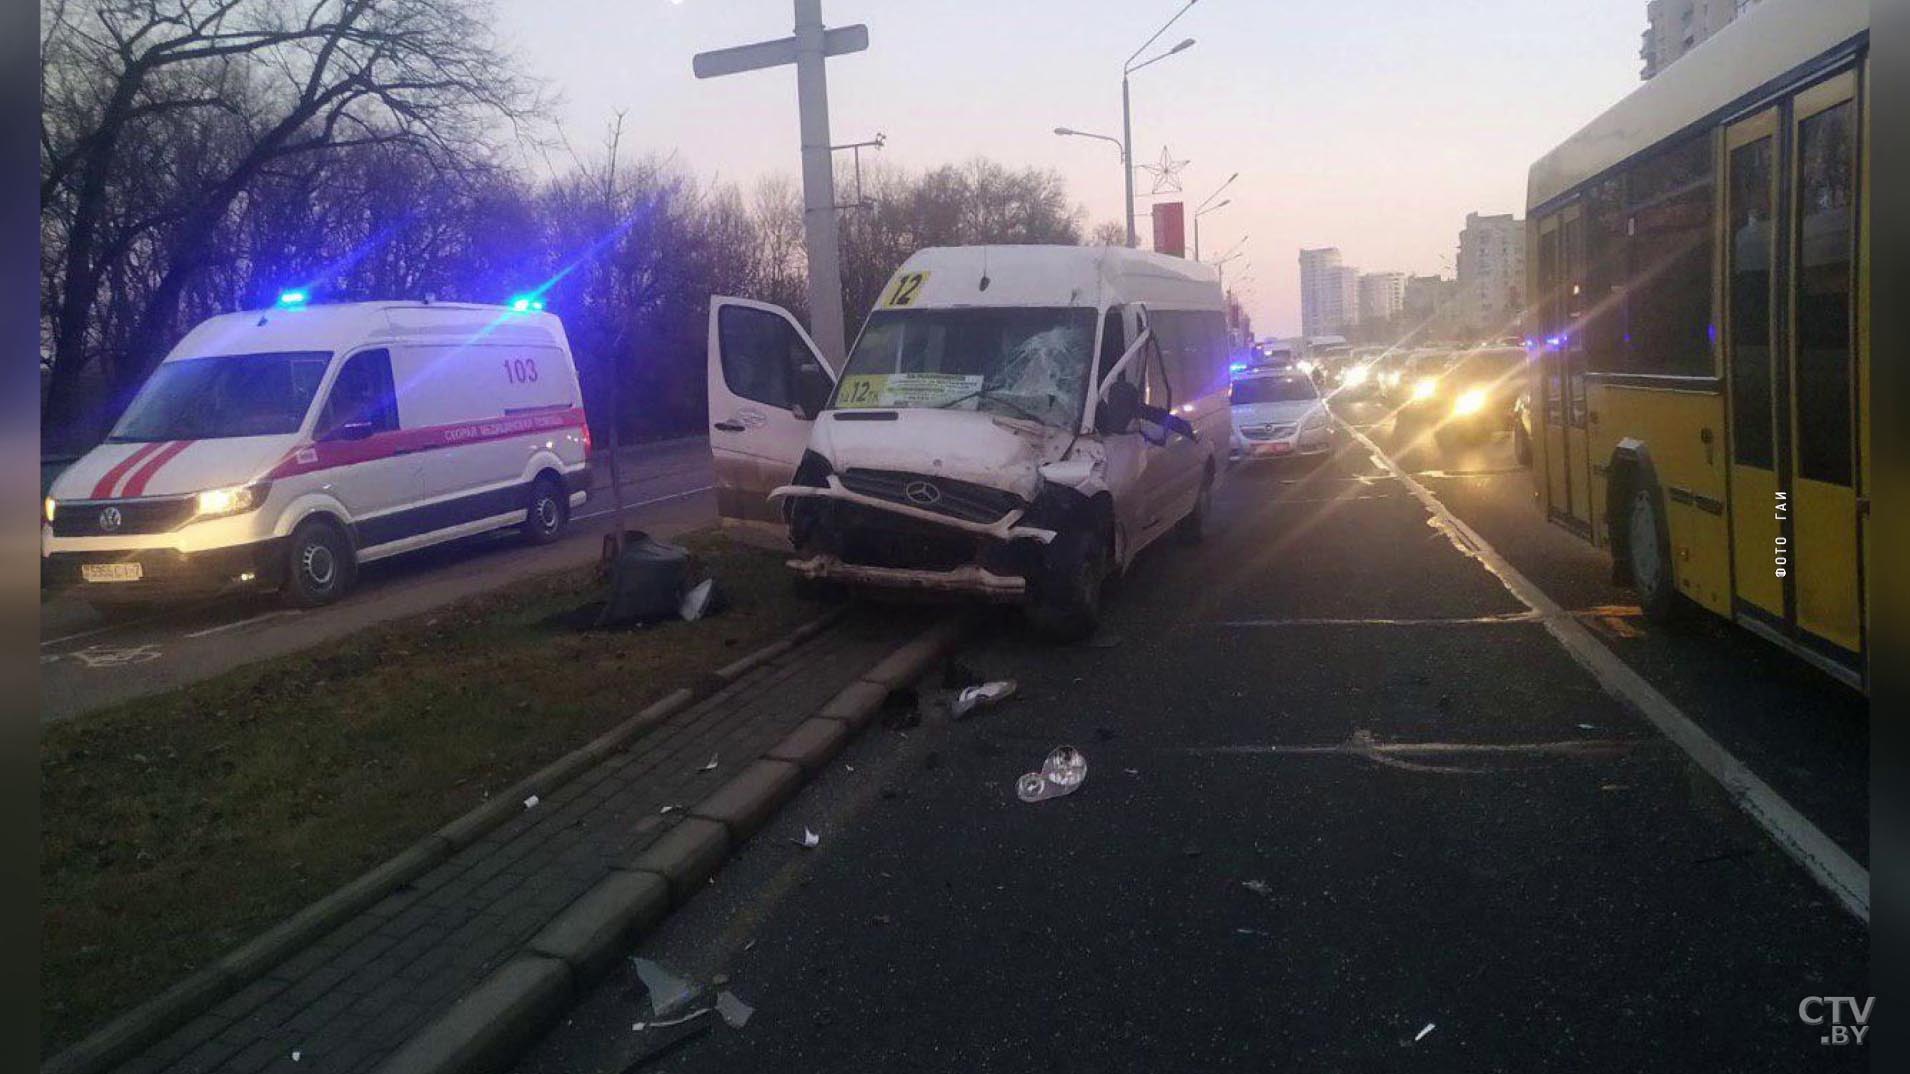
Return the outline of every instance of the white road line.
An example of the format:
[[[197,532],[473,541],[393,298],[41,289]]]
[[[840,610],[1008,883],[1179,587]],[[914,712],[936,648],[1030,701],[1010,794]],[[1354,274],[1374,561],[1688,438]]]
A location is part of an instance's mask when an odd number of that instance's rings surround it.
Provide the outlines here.
[[[302,614],[297,609],[281,609],[246,619],[216,626],[185,634],[184,638],[198,638],[210,636],[273,619]]]
[[[41,648],[89,637],[108,631],[151,621],[155,616],[120,622],[111,623],[75,633],[51,639],[40,641]]]
[[[1424,506],[1461,552],[1475,558],[1503,584],[1509,592],[1538,614],[1546,629],[1613,696],[1631,705],[1721,784],[1727,795],[1861,922],[1869,924],[1869,872],[1607,648],[1577,620],[1520,573],[1421,484],[1399,469],[1372,440],[1357,431],[1350,431],[1370,449],[1374,460],[1392,472]]]
[[[711,484],[664,496],[649,499],[624,505],[626,510],[684,498],[713,489],[715,485]],[[615,512],[613,508],[572,517],[572,521],[581,521],[609,515]]]
[[[1244,628],[1310,626],[1431,626],[1494,625],[1536,623],[1542,618],[1536,610],[1516,613],[1467,617],[1423,618],[1270,618],[1230,620],[1217,622],[1214,626]]]

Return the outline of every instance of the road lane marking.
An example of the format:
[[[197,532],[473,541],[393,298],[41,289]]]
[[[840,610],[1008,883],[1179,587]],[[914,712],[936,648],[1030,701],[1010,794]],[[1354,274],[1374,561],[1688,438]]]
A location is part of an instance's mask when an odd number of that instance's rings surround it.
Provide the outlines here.
[[[1535,623],[1542,617],[1536,610],[1522,612],[1468,617],[1405,618],[1268,618],[1219,621],[1215,626],[1256,628],[1267,627],[1314,626],[1424,626],[1493,625]]]
[[[161,651],[158,644],[150,644],[121,648],[92,646],[67,654],[82,662],[90,669],[121,667],[148,662],[159,658]]]
[[[1539,614],[1546,629],[1613,696],[1629,704],[1718,781],[1726,794],[1782,848],[1867,927],[1869,920],[1869,872],[1689,718],[1642,677],[1605,647],[1588,629],[1518,571],[1423,485],[1402,471],[1366,435],[1352,431],[1372,452],[1372,458],[1398,478],[1432,515],[1432,520],[1461,552],[1477,560],[1514,596]]]
[[[1481,774],[1488,769],[1417,763],[1409,758],[1420,757],[1428,759],[1533,755],[1601,760],[1628,753],[1644,741],[1637,739],[1579,739],[1542,742],[1498,743],[1406,742],[1379,742],[1368,729],[1357,729],[1346,742],[1327,745],[1247,745],[1184,748],[1176,752],[1194,755],[1316,756],[1321,755],[1351,755],[1397,769],[1438,774]]]
[[[715,485],[711,484],[692,489],[625,505],[626,510],[684,498],[713,489]],[[575,516],[571,521],[582,521],[598,517],[602,517],[615,513],[615,507],[587,514]]]
[[[253,617],[216,626],[185,634],[185,638],[198,638],[216,635],[228,631],[274,619],[302,614],[296,609],[283,609],[266,613]]]

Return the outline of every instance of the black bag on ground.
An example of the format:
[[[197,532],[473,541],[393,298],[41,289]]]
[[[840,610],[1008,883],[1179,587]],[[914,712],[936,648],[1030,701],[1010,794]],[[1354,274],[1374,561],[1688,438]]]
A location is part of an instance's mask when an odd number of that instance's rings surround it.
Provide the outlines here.
[[[617,626],[677,619],[688,579],[689,553],[685,548],[655,539],[640,531],[628,531],[621,556],[614,559],[614,539],[606,536],[605,553],[608,586],[599,626]]]

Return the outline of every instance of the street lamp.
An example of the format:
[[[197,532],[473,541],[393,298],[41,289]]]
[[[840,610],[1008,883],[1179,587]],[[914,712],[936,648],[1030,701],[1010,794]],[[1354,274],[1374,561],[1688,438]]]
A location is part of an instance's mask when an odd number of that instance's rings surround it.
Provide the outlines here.
[[[1127,158],[1126,149],[1120,140],[1112,136],[1077,130],[1066,127],[1055,127],[1053,133],[1059,136],[1073,136],[1084,137],[1109,142],[1116,147],[1122,161],[1125,165]]]
[[[1199,219],[1204,213],[1214,211],[1224,207],[1232,202],[1230,198],[1215,204],[1210,205],[1230,184],[1238,178],[1239,173],[1235,172],[1198,205],[1193,213],[1194,231],[1194,260],[1200,261]]]
[[[1129,76],[1140,69],[1185,50],[1195,44],[1192,38],[1184,39],[1170,49],[1137,64],[1135,60],[1161,36],[1168,28],[1191,8],[1197,0],[1187,0],[1186,4],[1141,45],[1124,63],[1122,81],[1123,127],[1122,143],[1124,160],[1132,162],[1131,115],[1129,85]],[[1134,211],[1133,168],[1130,162],[1125,168],[1126,216],[1126,245],[1131,248],[1137,244]]]

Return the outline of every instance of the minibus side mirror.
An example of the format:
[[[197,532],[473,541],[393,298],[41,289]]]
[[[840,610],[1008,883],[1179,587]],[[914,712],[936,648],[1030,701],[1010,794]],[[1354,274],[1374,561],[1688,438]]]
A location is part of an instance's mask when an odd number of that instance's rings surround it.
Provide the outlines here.
[[[1105,388],[1104,398],[1097,410],[1096,417],[1097,431],[1104,435],[1116,435],[1129,432],[1139,411],[1140,403],[1139,389],[1130,381],[1123,377],[1115,380]]]

